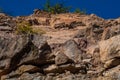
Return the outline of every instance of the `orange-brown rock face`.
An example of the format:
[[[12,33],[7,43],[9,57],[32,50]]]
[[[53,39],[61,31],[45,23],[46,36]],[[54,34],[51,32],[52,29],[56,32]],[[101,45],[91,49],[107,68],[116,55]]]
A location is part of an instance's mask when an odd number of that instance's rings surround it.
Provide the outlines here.
[[[37,10],[35,10],[35,13],[29,16],[10,17],[4,14],[0,14],[0,80],[120,80],[120,18],[116,19],[112,19],[106,20],[99,17],[93,14],[89,15],[83,15],[71,13],[59,14],[51,14],[43,11]],[[18,25],[16,24],[23,22],[23,21],[28,22],[30,27],[31,33],[21,34],[17,34],[16,31],[18,29]]]

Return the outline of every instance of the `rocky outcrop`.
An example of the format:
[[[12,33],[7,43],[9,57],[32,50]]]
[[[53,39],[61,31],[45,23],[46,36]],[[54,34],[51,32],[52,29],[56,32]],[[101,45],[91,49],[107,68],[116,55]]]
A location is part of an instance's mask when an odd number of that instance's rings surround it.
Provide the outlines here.
[[[93,14],[89,15],[83,15],[70,13],[60,14],[52,14],[36,9],[33,14],[29,16],[20,16],[15,18],[11,17],[8,16],[4,14],[0,14],[0,80],[119,80],[120,78],[120,21],[119,17],[118,19],[105,20]],[[40,35],[42,34],[23,34],[19,35],[15,33],[14,34],[16,27],[17,29],[16,23],[23,22],[21,21],[25,21],[29,22],[33,29],[41,29],[45,31],[47,33]]]
[[[16,20],[15,22],[14,18],[2,13],[0,13],[0,31],[4,31],[4,32],[8,31],[9,32],[13,31],[16,25]]]
[[[30,64],[41,65],[45,63],[49,63],[53,61],[47,61],[45,58],[45,55],[46,55],[51,52],[49,45],[47,45],[46,40],[45,42],[44,38],[40,37],[36,38],[38,36],[16,36],[13,38],[3,38],[5,37],[0,38],[1,47],[0,48],[0,64],[1,62],[0,69],[1,69],[0,72],[0,76],[8,73],[20,66],[24,64]],[[40,62],[39,59],[41,58],[44,58]],[[39,42],[35,42],[39,40],[36,39],[38,39],[41,41]]]
[[[116,36],[115,36],[107,40],[99,42],[100,50],[101,61],[104,63],[105,61],[105,67],[108,67],[106,68],[110,67],[115,66],[120,64],[120,41],[119,43],[120,39],[120,35]]]
[[[51,49],[49,45],[47,43],[45,38],[41,36],[34,35],[26,36],[19,35],[12,38],[7,38],[1,37],[0,40],[1,44],[0,53],[0,64],[1,62],[0,69],[0,76],[5,75],[9,73],[10,73],[8,76],[7,77],[9,78],[13,76],[19,76],[24,73],[27,72],[32,72],[32,73],[36,72],[40,72],[44,74],[53,73],[62,73],[66,71],[67,70],[75,73],[76,72],[80,71],[78,70],[84,70],[82,71],[86,72],[86,67],[84,63],[81,65],[76,62],[81,62],[81,52],[78,48],[77,45],[74,40],[67,41],[64,45],[63,47],[64,51],[63,53],[59,53],[55,55],[51,53]],[[60,59],[61,57],[62,56],[64,60]],[[13,72],[12,73],[12,70],[16,70]],[[76,49],[75,53],[74,50],[74,49]],[[72,51],[74,52],[71,52]]]
[[[110,69],[109,70],[104,72],[103,74],[105,77],[109,77],[113,80],[116,79],[114,80],[119,80],[120,78],[120,72],[119,68],[120,70],[120,65],[117,66],[117,67]]]

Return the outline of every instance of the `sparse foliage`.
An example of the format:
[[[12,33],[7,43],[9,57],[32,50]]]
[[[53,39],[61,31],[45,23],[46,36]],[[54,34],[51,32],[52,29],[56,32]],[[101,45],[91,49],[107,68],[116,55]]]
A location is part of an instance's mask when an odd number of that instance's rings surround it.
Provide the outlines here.
[[[51,1],[47,0],[45,5],[44,6],[44,10],[48,12],[50,12],[51,7],[50,2]]]
[[[44,8],[45,11],[55,14],[65,13],[69,12],[70,8],[71,7],[65,7],[63,4],[57,3],[56,4],[52,6],[50,3],[50,0],[47,0],[45,5]]]
[[[86,13],[85,9],[84,11],[79,9],[78,7],[77,9],[75,9],[74,13],[85,14],[86,14]]]
[[[44,33],[46,32],[41,29],[32,28],[32,27],[29,22],[25,21],[22,22],[18,23],[17,22],[17,26],[16,33],[19,34],[46,34]]]

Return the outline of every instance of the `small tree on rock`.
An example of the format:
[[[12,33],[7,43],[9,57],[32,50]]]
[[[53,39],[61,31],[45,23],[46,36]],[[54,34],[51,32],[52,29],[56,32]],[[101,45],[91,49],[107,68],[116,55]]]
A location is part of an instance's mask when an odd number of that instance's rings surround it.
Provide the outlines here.
[[[85,14],[86,14],[86,11],[81,10],[78,8],[76,9],[75,9],[74,13]]]
[[[65,13],[69,12],[70,8],[71,7],[66,7],[62,4],[58,3],[52,6],[51,7],[50,0],[47,0],[45,5],[44,8],[45,11],[55,14]]]

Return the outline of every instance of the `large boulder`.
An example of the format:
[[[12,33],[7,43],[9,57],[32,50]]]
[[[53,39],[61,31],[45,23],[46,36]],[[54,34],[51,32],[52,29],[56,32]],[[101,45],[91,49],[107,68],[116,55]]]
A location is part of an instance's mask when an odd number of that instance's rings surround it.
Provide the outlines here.
[[[70,40],[66,41],[63,45],[63,53],[70,59],[76,63],[81,62],[82,58],[82,52],[79,48],[77,44],[74,40]]]
[[[69,60],[69,58],[63,53],[61,52],[63,51],[59,52],[58,51],[58,55],[57,53],[55,59],[55,64],[59,65],[67,63]]]
[[[120,35],[117,36],[115,36],[109,39],[104,41],[101,41],[99,42],[99,46],[100,46],[100,58],[101,58],[101,60],[103,63],[107,63],[107,66],[109,62],[109,65],[111,65],[112,66],[112,64],[114,64],[113,66],[120,64],[119,60],[120,60]],[[110,61],[111,60],[111,61]],[[110,67],[110,66],[109,67]]]
[[[35,35],[30,36],[26,35],[28,36],[22,35],[24,36],[20,35],[19,36],[4,38],[5,37],[0,37],[0,76],[8,73],[15,69],[19,66],[23,65],[24,64],[37,65],[41,65],[46,63],[50,63],[54,60],[51,60],[50,56],[49,58],[49,54],[51,51],[50,47],[47,43],[45,38],[41,36]]]
[[[13,38],[12,37],[4,38],[5,37],[0,37],[0,61],[1,65],[0,63],[0,68],[2,71],[1,70],[0,75],[5,74],[11,70],[11,69],[16,67],[17,63],[19,63],[20,59],[24,54],[24,52],[25,52],[29,51],[29,47],[31,44],[28,39],[28,37],[25,37],[17,36]]]
[[[118,65],[118,66],[108,70],[103,73],[104,78],[105,77],[109,77],[113,80],[120,80],[120,65]]]

